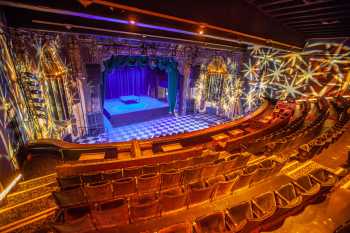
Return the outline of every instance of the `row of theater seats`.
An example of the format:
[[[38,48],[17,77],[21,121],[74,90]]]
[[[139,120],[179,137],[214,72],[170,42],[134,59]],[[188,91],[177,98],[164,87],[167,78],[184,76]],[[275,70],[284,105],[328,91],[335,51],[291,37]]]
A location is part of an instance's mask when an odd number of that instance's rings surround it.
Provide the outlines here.
[[[263,153],[270,153],[274,152],[274,144],[282,140],[283,142],[285,139],[285,137],[297,131],[302,125],[306,116],[306,112],[292,122],[288,124],[284,127],[280,129],[258,138],[253,141],[249,146],[247,144],[247,147],[253,148],[253,152],[251,149],[249,151],[256,154]]]
[[[328,148],[330,144],[334,143],[345,131],[344,126],[347,122],[348,121],[348,117],[344,115],[341,115],[345,117],[343,117],[337,121],[337,122],[333,127],[322,133],[318,136],[307,143],[301,145],[298,149],[298,160],[303,161],[310,159],[314,156],[321,153],[324,149]]]
[[[323,169],[316,169],[292,182],[284,185],[277,189],[257,196],[251,200],[227,208],[226,211],[219,211],[196,219],[192,225],[187,223],[182,223],[161,229],[157,233],[189,233],[194,232],[199,233],[238,232],[244,229],[244,232],[249,232],[265,223],[269,223],[273,220],[284,215],[317,195],[320,191],[324,191],[332,187],[337,180],[336,176]],[[132,198],[128,204],[127,199],[122,198],[106,202],[100,203],[93,208],[79,211],[80,216],[73,219],[69,220],[62,224],[54,224],[53,229],[57,232],[63,233],[74,232],[78,232],[95,231],[101,229],[120,226],[136,220],[145,219],[158,216],[161,214],[158,200],[151,195],[146,195],[133,201]],[[184,199],[174,199],[180,191],[167,190],[175,195],[169,195],[164,203],[166,207],[172,207],[176,205],[183,204]]]
[[[258,138],[253,142],[258,143],[262,143],[271,142],[271,140],[274,140],[282,138],[285,136],[289,135],[297,130],[301,127],[304,122],[305,118],[306,117],[308,112],[308,108],[306,102],[300,104],[302,113],[299,117],[295,119],[283,128],[277,131],[272,132],[269,134],[262,137]]]
[[[316,119],[309,124],[288,135],[287,135],[283,138],[279,139],[268,144],[267,143],[268,150],[271,154],[271,152],[277,153],[287,148],[291,149],[292,148],[299,145],[302,141],[308,140],[308,138],[312,138],[319,134],[319,133],[322,129],[324,123],[327,118],[328,114],[327,114],[326,110],[322,110],[316,118]]]
[[[150,179],[145,182],[139,176],[136,180],[133,177],[123,178],[114,182],[95,185],[90,185],[53,193],[55,199],[57,204],[63,212],[64,220],[74,219],[74,214],[70,214],[82,209],[89,211],[92,207],[113,201],[121,202],[120,197],[125,201],[122,202],[129,205],[130,218],[132,222],[155,216],[159,211],[163,213],[198,204],[206,201],[213,200],[232,193],[236,190],[261,180],[278,172],[282,165],[274,160],[267,159],[255,164],[249,165],[241,169],[228,170],[226,174],[216,173],[206,177],[199,177],[188,184],[181,182],[181,173],[177,173],[167,172],[159,174],[153,173],[147,175]],[[161,189],[163,181],[165,185],[165,189]]]
[[[148,164],[141,166],[135,166],[127,167],[120,169],[107,170],[103,172],[87,173],[81,175],[57,177],[61,189],[64,190],[81,186],[84,184],[90,184],[97,183],[105,181],[111,181],[116,180],[122,178],[134,177],[154,173],[164,172],[176,169],[182,169],[196,165],[198,165],[210,163],[219,159],[219,157],[224,157],[223,153],[216,152],[210,151],[205,151],[199,156],[191,157],[187,159],[183,160],[173,160],[166,163]],[[238,165],[239,163],[244,164],[249,158],[251,154],[241,154],[231,155],[231,160],[236,160]]]

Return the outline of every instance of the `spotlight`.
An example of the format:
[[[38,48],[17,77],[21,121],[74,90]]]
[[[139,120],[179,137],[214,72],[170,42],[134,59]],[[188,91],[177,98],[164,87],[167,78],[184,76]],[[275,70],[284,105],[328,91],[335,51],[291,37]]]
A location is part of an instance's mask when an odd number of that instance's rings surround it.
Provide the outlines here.
[[[200,34],[198,35],[203,35],[204,33],[205,32],[201,29],[201,31],[200,29],[198,33]]]
[[[131,25],[135,25],[136,23],[137,22],[133,19],[129,19],[129,24]]]

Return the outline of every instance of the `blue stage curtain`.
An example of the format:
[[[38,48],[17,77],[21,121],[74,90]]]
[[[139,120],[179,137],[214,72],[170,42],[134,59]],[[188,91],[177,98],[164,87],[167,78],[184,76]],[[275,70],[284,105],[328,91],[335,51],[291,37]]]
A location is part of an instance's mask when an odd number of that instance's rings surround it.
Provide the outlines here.
[[[153,57],[151,58],[143,56],[120,56],[112,56],[112,58],[104,62],[105,69],[103,73],[103,88],[102,92],[105,98],[113,98],[112,90],[108,90],[114,82],[109,80],[109,76],[114,70],[128,67],[141,68],[148,68],[155,69],[157,68],[162,71],[166,71],[168,78],[168,95],[169,111],[173,113],[176,105],[176,99],[178,87],[178,80],[179,76],[177,68],[177,62],[173,58]],[[119,94],[114,94],[121,96],[123,86],[118,87]],[[124,74],[122,80],[126,79],[127,75]],[[122,84],[122,81],[116,81],[115,83]],[[132,87],[127,91],[131,91]]]
[[[150,76],[148,67],[122,67],[120,68],[116,68],[111,71],[108,75],[106,80],[105,95],[105,99],[118,98],[121,96],[133,95],[140,96],[148,95],[148,90],[150,86],[151,82],[150,78],[155,78]]]

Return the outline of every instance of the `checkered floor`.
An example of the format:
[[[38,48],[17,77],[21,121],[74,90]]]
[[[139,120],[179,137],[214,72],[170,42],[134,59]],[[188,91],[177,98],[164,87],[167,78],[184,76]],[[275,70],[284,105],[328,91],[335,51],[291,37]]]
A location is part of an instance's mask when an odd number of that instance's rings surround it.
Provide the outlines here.
[[[108,142],[113,142],[128,141],[134,139],[148,139],[156,137],[172,135],[187,132],[189,132],[206,128],[229,121],[227,118],[213,115],[199,113],[195,114],[182,116],[170,116],[149,121],[145,122],[132,124],[130,125],[113,128],[107,119],[105,119],[105,132],[97,136],[90,136],[77,139],[75,142],[83,144],[103,143]]]

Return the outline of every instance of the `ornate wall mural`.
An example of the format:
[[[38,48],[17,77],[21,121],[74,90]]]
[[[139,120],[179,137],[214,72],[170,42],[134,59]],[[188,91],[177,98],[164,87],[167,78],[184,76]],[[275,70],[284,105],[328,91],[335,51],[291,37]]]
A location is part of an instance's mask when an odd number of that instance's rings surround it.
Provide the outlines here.
[[[320,97],[345,96],[349,95],[350,67],[350,53],[349,40],[335,41],[314,41],[310,40],[306,45],[302,52],[289,52],[276,50],[269,48],[264,48],[257,46],[250,47],[248,51],[249,53],[247,61],[243,65],[243,76],[249,81],[251,89],[258,93],[258,97],[267,97],[275,99],[285,99],[290,98],[297,99],[301,99]]]
[[[259,99],[253,97],[255,93],[249,91],[248,83],[240,78],[239,71],[240,57],[236,55],[237,56],[225,57],[215,56],[207,63],[202,63],[199,78],[196,83],[195,92],[195,107],[198,112],[213,111],[215,114],[222,115],[232,119],[237,118],[248,112],[253,111],[258,104]]]
[[[0,28],[0,155],[1,165],[0,163],[2,178],[5,180],[0,180],[0,183],[6,184],[12,173],[18,166],[15,155],[20,146],[30,139],[32,139],[34,132],[33,125],[30,117],[26,100],[25,100],[23,91],[18,82],[18,78],[14,63],[10,45],[6,39],[4,32]]]
[[[54,34],[48,36],[44,36],[40,34],[32,34],[27,32],[16,36],[13,40],[15,45],[15,52],[17,60],[16,68],[20,76],[19,82],[23,88],[34,126],[35,132],[32,138],[37,139],[47,138],[62,139],[68,135],[79,136],[76,121],[82,116],[81,111],[74,111],[74,107],[79,100],[76,93],[79,92],[75,81],[72,77],[70,66],[63,61],[69,59],[65,53],[65,48],[63,44],[65,43],[64,38]],[[13,35],[19,33],[13,31]]]

